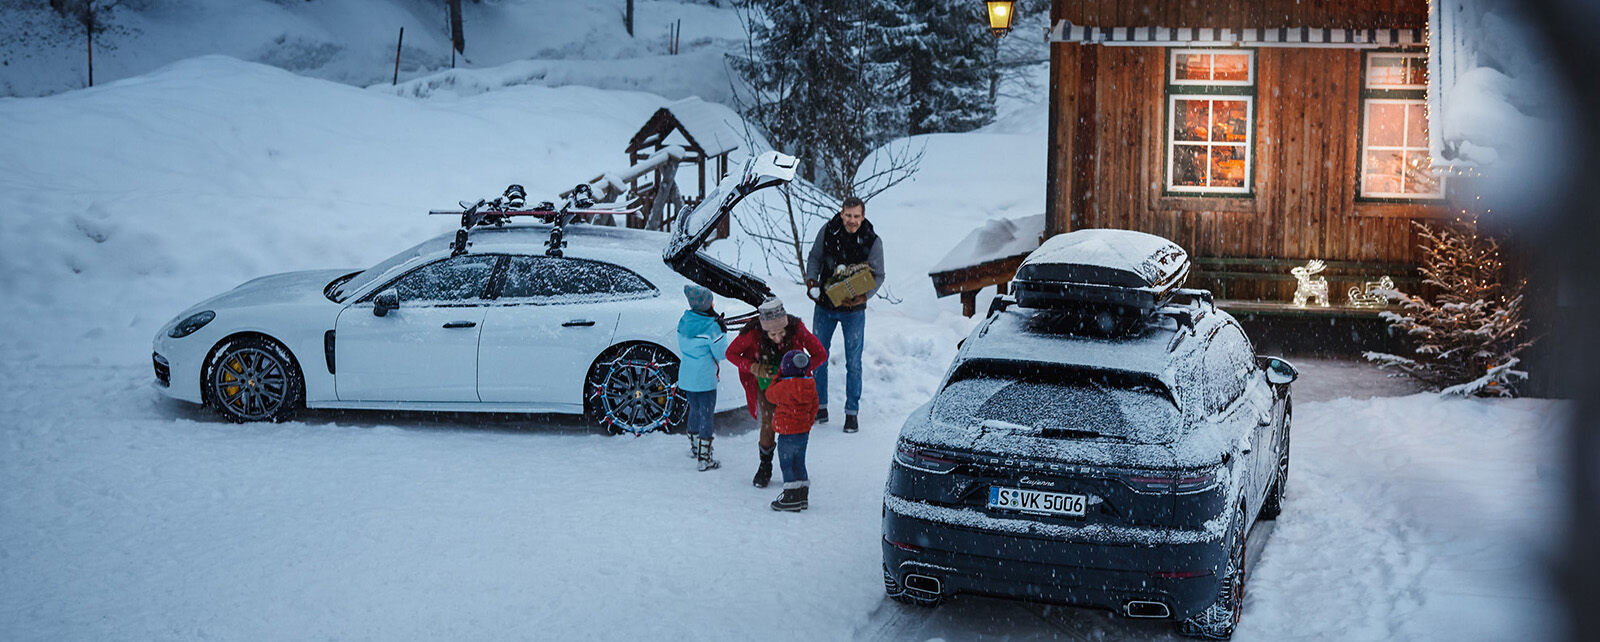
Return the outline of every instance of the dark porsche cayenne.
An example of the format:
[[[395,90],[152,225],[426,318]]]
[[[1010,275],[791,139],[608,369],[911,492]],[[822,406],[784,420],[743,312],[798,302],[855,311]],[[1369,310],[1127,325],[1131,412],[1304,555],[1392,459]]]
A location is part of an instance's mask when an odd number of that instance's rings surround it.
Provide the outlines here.
[[[1289,463],[1290,385],[1297,373],[1286,361],[1257,357],[1236,320],[1212,306],[1206,293],[1184,290],[1178,301],[1140,323],[1109,334],[1082,331],[1083,324],[1066,312],[1000,306],[969,335],[936,395],[909,418],[901,433],[886,490],[883,515],[884,578],[888,594],[899,601],[931,606],[955,594],[976,594],[1109,609],[1126,617],[1171,619],[1185,635],[1229,638],[1240,616],[1245,578],[1245,542],[1254,520],[1275,518],[1281,509]]]

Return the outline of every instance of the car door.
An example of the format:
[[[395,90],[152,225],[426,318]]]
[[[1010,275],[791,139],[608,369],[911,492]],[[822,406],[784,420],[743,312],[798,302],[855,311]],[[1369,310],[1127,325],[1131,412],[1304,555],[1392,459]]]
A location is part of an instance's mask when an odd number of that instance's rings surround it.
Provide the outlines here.
[[[610,346],[624,302],[657,296],[656,288],[636,273],[615,264],[587,259],[540,256],[515,256],[510,259],[494,305],[489,308],[481,335],[478,375],[480,397],[486,402],[511,402],[558,405],[581,409],[585,378],[595,358]]]
[[[469,255],[440,260],[418,267],[342,310],[335,325],[336,393],[340,401],[443,402],[477,402],[477,366],[479,337],[488,302],[486,296],[492,273],[501,257],[497,255]],[[398,294],[399,307],[381,316],[375,315],[373,297],[388,290]]]

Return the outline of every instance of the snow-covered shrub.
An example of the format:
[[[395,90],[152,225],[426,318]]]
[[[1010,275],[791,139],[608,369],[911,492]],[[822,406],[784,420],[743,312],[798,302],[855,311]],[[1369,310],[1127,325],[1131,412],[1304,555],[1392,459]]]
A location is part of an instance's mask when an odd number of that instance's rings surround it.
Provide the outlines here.
[[[1423,240],[1422,283],[1438,291],[1432,300],[1394,290],[1381,292],[1401,305],[1403,312],[1384,312],[1382,316],[1393,328],[1401,331],[1416,343],[1412,357],[1369,351],[1363,356],[1385,368],[1394,368],[1448,395],[1515,396],[1517,382],[1527,378],[1526,372],[1516,369],[1519,353],[1531,345],[1523,303],[1524,280],[1508,278],[1497,240],[1477,233],[1476,226],[1469,222],[1458,225],[1417,225]]]

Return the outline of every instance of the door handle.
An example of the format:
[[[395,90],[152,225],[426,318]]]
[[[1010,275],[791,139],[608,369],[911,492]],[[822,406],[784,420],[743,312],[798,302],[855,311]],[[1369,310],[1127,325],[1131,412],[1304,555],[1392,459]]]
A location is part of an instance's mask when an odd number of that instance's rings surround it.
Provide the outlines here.
[[[453,321],[445,323],[442,327],[447,329],[460,328],[469,328],[477,326],[476,322],[462,320],[464,321]]]
[[[563,323],[562,327],[586,327],[593,326],[597,323],[593,320],[579,319],[574,319]]]

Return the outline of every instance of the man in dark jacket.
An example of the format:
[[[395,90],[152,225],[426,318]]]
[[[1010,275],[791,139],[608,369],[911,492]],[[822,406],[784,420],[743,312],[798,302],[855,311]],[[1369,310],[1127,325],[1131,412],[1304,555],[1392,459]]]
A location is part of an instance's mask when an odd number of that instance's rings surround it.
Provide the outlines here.
[[[857,432],[857,417],[862,389],[862,357],[867,300],[880,288],[885,276],[882,243],[865,217],[863,200],[851,196],[843,202],[840,212],[820,230],[809,252],[806,267],[808,293],[816,303],[812,330],[827,351],[836,328],[843,330],[847,372],[844,432]],[[861,264],[871,270],[875,285],[869,291],[835,304],[826,293],[826,288]],[[814,372],[819,399],[818,423],[828,421],[828,368],[825,362]]]

